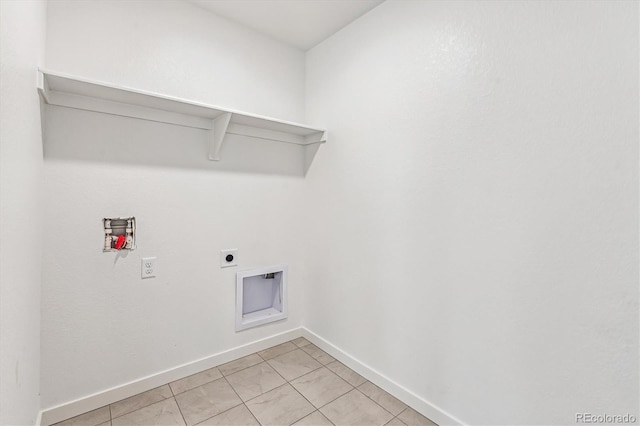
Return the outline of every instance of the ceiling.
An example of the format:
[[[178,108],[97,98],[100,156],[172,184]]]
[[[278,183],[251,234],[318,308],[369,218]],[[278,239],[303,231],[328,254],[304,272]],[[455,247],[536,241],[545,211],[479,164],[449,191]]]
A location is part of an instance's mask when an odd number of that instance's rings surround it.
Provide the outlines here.
[[[218,15],[239,23],[282,42],[303,50],[308,50],[378,5],[385,0],[189,0],[193,3],[211,11]]]

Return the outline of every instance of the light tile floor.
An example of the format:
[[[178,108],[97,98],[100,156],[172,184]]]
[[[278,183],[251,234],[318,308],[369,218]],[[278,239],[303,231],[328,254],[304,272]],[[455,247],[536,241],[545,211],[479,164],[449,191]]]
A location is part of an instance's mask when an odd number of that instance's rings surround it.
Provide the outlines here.
[[[401,426],[436,425],[431,421],[344,365],[305,339],[299,338],[162,386],[56,424],[58,426],[210,425],[232,426],[271,425],[283,426],[324,425]]]

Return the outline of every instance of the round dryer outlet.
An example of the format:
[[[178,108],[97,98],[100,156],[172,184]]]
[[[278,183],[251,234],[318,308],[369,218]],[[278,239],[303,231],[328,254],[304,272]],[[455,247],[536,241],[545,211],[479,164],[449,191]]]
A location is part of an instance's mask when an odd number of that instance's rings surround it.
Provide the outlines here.
[[[233,266],[237,266],[238,258],[238,249],[225,249],[220,251],[220,264],[221,268]]]

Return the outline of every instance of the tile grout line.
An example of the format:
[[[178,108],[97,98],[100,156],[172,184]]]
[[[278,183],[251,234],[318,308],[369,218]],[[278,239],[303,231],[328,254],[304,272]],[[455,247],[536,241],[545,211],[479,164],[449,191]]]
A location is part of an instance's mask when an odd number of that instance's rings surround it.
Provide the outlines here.
[[[181,394],[189,391],[206,384],[211,383],[224,377],[224,375],[219,370],[218,366],[214,366],[214,367],[209,368],[185,377],[180,379],[175,380],[164,385],[168,385],[174,397]],[[175,393],[172,387],[171,388],[171,383],[175,383],[176,382],[202,373],[206,371],[208,371],[214,369],[214,368],[218,370],[218,371],[221,375],[221,377],[211,380],[208,381],[198,385],[192,388],[187,389],[181,392]]]
[[[391,414],[393,415],[391,412],[371,398],[359,389],[358,388],[368,382],[377,387],[382,391],[388,394],[393,398],[394,398],[402,403],[405,407],[397,414],[399,415],[395,415],[394,414],[394,418],[399,417],[398,416],[409,408],[411,408],[410,406],[399,400],[392,395],[390,394],[380,387],[376,385],[368,380],[367,381],[355,388],[368,398]],[[404,424],[406,424],[399,419],[398,420],[400,421]]]
[[[405,423],[400,419],[398,417],[398,415],[396,416],[392,419],[389,421],[393,421],[394,419],[398,420],[401,424],[406,425],[406,423]],[[404,410],[400,413],[398,414],[400,414],[406,410],[406,409]]]
[[[393,420],[394,416],[395,418],[396,416],[385,408],[381,406],[381,405],[358,389],[358,387],[354,387],[354,388],[368,399],[381,408],[388,413],[393,416],[389,421]],[[399,413],[400,415],[406,408],[406,407]],[[407,404],[402,403],[405,405]]]
[[[292,343],[294,347],[293,349],[286,351],[268,359],[265,358],[257,352],[255,353],[259,356],[266,362],[277,357],[294,351],[295,350],[300,349],[298,346]],[[272,348],[268,348],[259,352],[264,352]],[[290,341],[282,343],[289,343],[292,341]],[[276,347],[282,345],[281,343],[280,345],[273,346]]]
[[[161,402],[172,397],[175,401],[175,397],[182,394],[192,390],[196,388],[218,380],[222,378],[226,381],[226,377],[241,371],[245,370],[254,366],[260,364],[260,363],[245,367],[235,371],[227,375],[222,372],[219,367],[226,364],[233,362],[238,360],[233,360],[226,363],[224,363],[198,372],[185,377],[180,379],[175,380],[171,382],[166,383],[158,387],[157,388],[167,385],[168,386],[172,395],[171,397],[163,398],[162,400],[149,404],[142,406],[135,410],[131,411],[127,413],[124,413],[116,417],[117,418],[121,417],[130,413],[149,406],[154,404],[158,402]],[[189,389],[187,389],[181,392],[175,393],[170,384],[186,378],[200,374],[205,371],[216,368],[221,375],[219,378],[205,382],[199,385]],[[260,355],[259,352],[254,352],[254,353],[245,356],[237,359],[245,358],[254,354],[258,356],[262,361],[266,363],[273,368],[268,362],[265,358]],[[125,398],[123,399],[107,405],[109,409],[110,420],[108,421],[112,422],[114,418],[111,413],[111,405],[119,402],[129,398]],[[294,348],[290,350],[276,356],[276,357],[288,353],[300,348],[295,344],[291,341],[288,341],[293,344]],[[133,397],[149,391],[146,391],[132,396]],[[182,414],[181,409],[180,411],[186,425],[186,420]],[[235,391],[228,381],[226,382],[231,386],[235,394]],[[271,348],[267,348],[260,352],[262,352]],[[285,379],[281,378],[287,383],[289,382]],[[236,392],[237,397],[238,396],[242,402],[242,400]],[[176,403],[180,409],[179,405],[176,399]],[[269,359],[270,360],[276,358],[274,357]],[[151,390],[156,389],[156,388],[152,388]],[[282,343],[287,343],[286,341]],[[244,404],[244,400],[242,403]],[[65,421],[67,420],[69,419],[65,419]],[[278,346],[280,345],[275,345]],[[229,410],[224,410],[227,411]],[[216,416],[211,416],[214,417]]]
[[[243,400],[239,396],[235,390],[231,385],[226,378],[231,375],[236,373],[247,369],[259,364],[263,362],[270,366],[272,368],[268,361],[263,358],[257,351],[244,357],[238,358],[241,359],[254,354],[258,356],[262,360],[260,363],[245,367],[233,372],[233,373],[226,375],[220,371],[220,366],[228,363],[226,363],[203,370],[199,372],[174,381],[166,383],[158,387],[168,386],[172,395],[171,397],[163,398],[162,400],[149,404],[140,407],[132,411],[127,413],[123,413],[122,415],[115,417],[118,418],[143,408],[147,407],[156,403],[164,401],[170,398],[174,399],[179,409],[185,425],[187,424],[186,419],[183,414],[180,406],[175,398],[177,396],[190,391],[204,385],[214,382],[218,380],[223,379],[227,382],[234,392],[242,402],[240,405],[246,405]],[[212,369],[216,368],[221,375],[219,378],[206,382],[194,387],[181,392],[175,393],[170,384],[188,377],[194,376],[208,370]],[[110,422],[114,419],[111,413],[111,404],[109,404]],[[292,350],[276,356],[283,355],[297,349],[297,347]],[[224,411],[215,415],[221,414],[229,410],[238,406],[238,405]],[[255,417],[250,409],[249,411],[254,418]],[[285,384],[288,383],[286,379],[282,378],[285,382]],[[216,416],[211,417],[203,420],[204,421]],[[114,404],[123,400],[112,403]],[[139,394],[131,396],[134,397]],[[233,362],[237,360],[235,360],[229,362]],[[279,373],[275,372],[279,375]],[[149,389],[152,390],[154,389]],[[145,392],[140,392],[143,393]],[[127,399],[129,398],[124,398]]]
[[[185,418],[181,408],[176,399],[175,400],[175,395],[171,398],[175,401],[176,405],[177,406],[181,416],[185,425],[185,426],[187,425],[186,418]]]
[[[397,417],[401,414],[406,411],[410,408],[411,408],[411,407],[407,405],[407,407],[399,413],[396,417]],[[404,424],[407,424],[401,420],[401,419],[397,419],[400,421]],[[427,418],[430,422],[431,420]]]
[[[298,394],[310,404],[314,409],[312,412],[306,415],[301,418],[295,420],[291,423],[286,426],[290,426],[294,424],[294,423],[311,414],[315,411],[318,411],[316,407],[305,397],[289,382],[281,376],[285,382],[285,383],[269,391],[262,393],[262,394],[255,397],[248,401],[246,402],[248,402],[261,396],[276,389],[278,389],[288,385]],[[258,421],[261,425],[263,424]],[[275,373],[279,374],[277,371]]]
[[[335,373],[328,369],[326,370],[328,370],[346,383],[352,388],[348,390],[348,391],[340,395],[319,407],[316,408],[316,411],[320,411],[320,408],[322,408],[334,401],[345,395],[355,389],[355,387],[345,380],[343,379]],[[291,380],[295,380],[297,379],[318,370],[320,369],[317,369],[310,372]],[[301,393],[293,384],[289,383],[297,392]],[[309,401],[312,405],[313,406],[315,407],[315,405]],[[305,399],[304,395],[302,395]]]
[[[225,381],[230,387],[236,396],[240,399],[241,403],[241,404],[236,405],[218,413],[208,418],[204,419],[193,426],[196,426],[219,415],[220,415],[240,406],[240,405],[244,405],[244,403],[233,387],[228,381],[224,375],[223,375],[222,379],[226,380]],[[217,379],[215,380],[219,380],[221,379]]]
[[[173,393],[170,386],[168,384],[165,384],[149,390],[132,396],[127,398],[122,399],[113,403],[109,404],[111,422],[112,420],[122,417],[126,415],[160,402],[162,402],[168,399],[173,398]],[[163,397],[163,399],[144,405],[139,407],[134,410],[126,412],[114,417],[112,413],[111,406],[127,399],[133,398],[140,395],[162,387],[164,386],[168,386],[172,395],[172,396],[168,397]]]
[[[335,424],[320,412],[320,408],[322,407],[317,407],[310,401],[289,381],[284,378],[276,369],[271,366],[277,374],[284,379],[286,383],[284,384],[288,384],[313,407],[316,409],[310,413],[306,416],[302,417],[302,418],[295,421],[294,422],[294,423],[312,414],[316,411],[317,411],[330,421],[329,422],[335,425]],[[324,367],[325,369],[326,367],[327,366],[321,364],[321,366],[317,368],[302,375],[292,379],[293,380],[295,380],[308,374],[310,374]],[[325,404],[321,406],[323,407],[333,401],[333,400]],[[334,400],[340,397],[345,394],[342,394],[334,399]],[[345,382],[351,386],[351,384],[345,381]],[[330,371],[332,370],[327,369]],[[334,374],[336,373],[331,372]],[[299,346],[298,349],[300,349]],[[353,385],[352,388],[354,388]],[[351,391],[350,389],[349,392]]]
[[[340,395],[320,407],[317,407],[303,395],[302,394],[291,382],[287,380],[270,364],[266,361],[269,366],[271,366],[276,373],[281,376],[284,381],[285,379],[285,384],[288,384],[313,407],[316,409],[313,411],[317,411],[325,417],[320,410],[323,407],[343,396],[355,389],[357,388],[346,380],[341,377],[336,373],[334,372],[318,361],[316,360],[320,365],[321,366],[317,368],[299,376],[292,379],[293,380],[295,380],[308,374],[310,374],[324,367],[325,368],[333,374],[337,376],[337,377],[341,379],[350,386],[351,386],[351,389],[343,394]],[[312,357],[312,355],[310,355],[304,351],[301,351],[308,355]],[[333,422],[327,418],[327,420],[329,420],[333,425]],[[278,387],[278,388],[283,386],[285,385],[282,385]],[[297,347],[298,350],[301,347]],[[298,421],[302,419],[299,419],[295,421]],[[313,413],[313,412],[309,414],[309,415]],[[306,417],[305,415],[303,418]],[[283,355],[285,354],[280,354]]]
[[[295,388],[295,386],[288,381],[285,383],[288,384],[297,393],[313,407],[314,409],[312,412],[301,418],[296,420],[289,425],[289,426],[311,414],[316,411],[318,411],[318,408],[302,394],[299,390]],[[298,376],[301,377],[303,376]]]
[[[316,346],[316,349],[316,350],[311,353],[307,352],[301,347],[299,349],[306,353],[318,362],[325,366],[336,360],[335,358],[334,358],[326,352]],[[322,352],[322,354],[326,355],[331,358],[331,361],[324,363],[321,361],[319,359],[316,355],[318,352]],[[303,347],[305,347],[313,345],[314,347],[313,343],[309,345]]]
[[[292,343],[295,347],[295,348],[289,351],[283,353],[271,358],[267,359],[263,358],[269,367],[271,367],[276,373],[279,376],[285,381],[285,384],[289,384],[289,381],[282,376],[273,365],[271,365],[269,361],[270,361],[278,357],[294,351],[298,349],[299,349],[298,346]],[[280,387],[283,385],[279,386]]]
[[[225,378],[231,375],[255,366],[263,362],[268,363],[268,360],[265,359],[256,352],[237,359],[245,358],[252,355],[257,355],[262,361],[258,363],[236,370],[229,374],[225,374],[220,370],[220,366],[233,362],[238,360],[235,360],[212,367],[190,375],[180,379],[175,380],[165,384],[169,386],[172,393],[174,397],[176,396],[192,390],[196,388],[223,378]],[[221,377],[201,384],[192,388],[185,390],[181,392],[175,393],[170,385],[170,384],[186,378],[200,374],[205,371],[210,370],[214,368],[217,369],[221,375]]]
[[[255,364],[236,370],[231,373],[227,374],[225,374],[221,372],[222,376],[226,378],[226,377],[230,376],[239,372],[255,366],[267,361],[260,357],[261,361]],[[255,353],[256,355],[258,354],[256,353]]]
[[[349,368],[338,360],[333,357],[314,344],[310,342],[308,344],[303,346],[299,346],[295,343],[293,344],[299,347],[297,348],[302,350],[313,358],[318,362],[322,364],[323,363],[313,356],[313,355],[306,352],[301,348],[311,345],[316,346],[317,349],[312,353],[315,353],[320,351],[325,353],[334,360],[322,365],[324,367],[351,386],[350,390],[317,408],[316,411],[319,411],[321,415],[322,413],[319,409],[324,407],[343,396],[349,393],[354,390],[356,390],[364,396],[386,412],[393,416],[389,421],[389,422],[395,419],[406,425],[398,416],[411,407],[401,401],[400,401],[405,407],[396,416],[376,401],[371,398],[359,389],[359,386],[361,386],[367,382],[369,382],[376,386],[376,385],[371,382],[365,378],[365,382],[364,382],[357,386],[353,385],[344,378],[326,366],[334,362],[337,362],[343,365],[344,367]],[[311,373],[319,369],[317,369],[298,377],[298,378]],[[388,393],[383,388],[378,387],[382,392]],[[300,393],[295,387],[294,385],[289,382],[293,388]],[[332,423],[331,420],[327,419]]]
[[[323,414],[320,410],[340,398],[356,390],[384,411],[393,417],[386,423],[396,420],[405,426],[407,424],[398,417],[411,407],[400,401],[405,407],[396,415],[395,415],[372,398],[365,394],[359,387],[365,384],[368,380],[355,386],[336,372],[328,367],[330,364],[337,363],[352,371],[351,369],[318,347],[313,353],[321,352],[333,359],[325,364],[303,349],[308,346],[316,346],[305,338],[306,345],[300,346],[293,342],[294,339],[263,350],[259,352],[264,352],[275,347],[291,343],[292,348],[273,357],[267,359],[258,352],[253,353],[229,362],[212,367],[182,378],[169,382],[157,387],[107,405],[109,412],[109,423],[112,426],[114,420],[155,404],[167,401],[169,399],[173,399],[178,408],[182,419],[185,425],[189,425],[188,424],[176,397],[180,395],[221,379],[229,386],[241,402],[237,405],[214,415],[201,421],[197,424],[204,422],[238,407],[243,406],[259,424],[262,424],[248,407],[247,403],[272,391],[288,385],[305,401],[313,408],[313,411],[299,419],[292,422],[292,424],[312,415],[317,412],[335,426],[335,424]],[[325,368],[334,375],[349,385],[350,389],[318,407],[317,407],[304,395],[298,390],[292,382],[315,372],[323,368]],[[284,382],[283,384],[260,394],[246,401],[241,398],[235,389],[230,383],[227,378],[232,375],[260,364],[263,362],[273,370]],[[270,361],[282,356],[293,352],[298,349],[305,354],[314,360],[319,366],[301,375],[288,380],[271,365]],[[133,410],[114,417],[112,411],[112,405],[130,398],[143,394],[152,390],[161,388],[168,385],[172,396],[166,397],[158,401],[144,405]],[[176,394],[170,384],[202,373],[215,368],[221,377],[216,379],[207,381],[187,390],[177,393]],[[260,362],[236,370],[229,374],[224,374],[220,369],[221,365],[229,364],[252,355],[256,355]],[[384,389],[377,387],[383,392],[388,393]],[[71,420],[66,418],[64,421]]]
[[[324,365],[320,365],[320,367],[315,368],[301,375],[291,379],[292,380],[294,380],[304,376],[308,374],[318,370],[325,366]],[[290,382],[286,379],[278,372],[277,371],[275,367],[268,363],[268,361],[267,360],[268,365],[272,368],[282,377],[284,381],[288,383]]]
[[[85,412],[72,417],[67,418],[53,424],[50,426],[57,426],[63,423],[67,422],[72,419],[83,416],[93,411],[96,411],[104,408],[108,408],[109,412],[110,420],[103,422],[93,424],[87,426],[98,426],[104,423],[111,422],[111,417],[110,404],[107,404],[96,409]]]
[[[256,421],[259,425],[263,425],[262,424],[257,418],[254,414],[243,401],[243,404],[242,404]]]
[[[364,396],[386,412],[393,416],[389,421],[393,420],[397,416],[387,410],[378,403],[359,390],[357,386],[354,386],[345,379],[324,365],[322,367],[318,368],[291,380],[295,380],[306,375],[318,370],[323,367],[342,380],[350,386],[352,386],[350,390],[340,395],[319,407],[316,408],[316,411],[320,411],[321,414],[320,408],[322,408],[333,402],[343,396],[355,390]],[[307,400],[311,405],[315,407],[308,399],[301,394],[295,386],[295,385],[288,382],[291,386]],[[405,411],[409,407],[402,403],[406,406],[398,415]],[[358,386],[360,386],[369,380],[367,380]],[[384,391],[383,389],[380,390]]]
[[[284,386],[288,385],[292,387],[286,379],[282,379],[285,380],[285,383],[275,388],[261,394],[245,402],[244,403],[246,407],[246,403],[247,403],[269,392],[271,392]],[[263,425],[255,416],[251,410],[250,410],[247,405],[247,408],[249,411],[256,419],[260,425]],[[299,421],[301,419],[299,419],[295,421]],[[279,375],[277,371],[275,372]],[[293,389],[297,392],[295,388]]]
[[[242,403],[238,405],[240,405],[244,404],[244,401],[236,391],[234,387],[231,384],[226,378],[227,377],[223,377],[228,386],[231,388],[234,393],[238,398],[241,402]],[[237,404],[235,407],[231,407],[233,408],[237,407]],[[229,410],[224,410],[227,411]]]
[[[144,405],[139,407],[134,410],[127,412],[124,413],[114,417],[111,415],[111,422],[116,419],[127,415],[148,407],[152,405],[157,404],[161,402],[163,402],[169,399],[175,399],[174,396],[170,396],[154,402],[149,404]],[[112,404],[109,404],[110,412],[111,414],[111,406]],[[117,400],[114,404],[124,400],[125,399],[118,401]],[[134,397],[141,394],[139,394],[132,396]],[[166,386],[164,385],[163,385],[159,387]],[[176,403],[177,405],[177,401],[176,399]],[[146,392],[141,392],[144,393]],[[128,397],[131,398],[133,397]],[[127,399],[129,398],[124,398]]]
[[[320,409],[325,407],[338,399],[349,393],[355,389],[354,387],[349,384],[351,387],[351,389],[344,393],[338,396],[324,404],[320,407],[317,408],[318,411],[320,411]]]
[[[317,412],[321,415],[326,419],[328,420],[331,425],[335,426],[335,422],[334,424],[330,419],[328,419],[318,408],[311,413],[299,420],[298,421],[302,420],[303,419],[312,415]]]
[[[307,343],[308,344],[303,345],[299,345],[292,340],[290,342],[292,343],[299,348],[305,347],[310,345],[314,345],[311,342],[304,338]],[[293,339],[296,340],[298,339]]]

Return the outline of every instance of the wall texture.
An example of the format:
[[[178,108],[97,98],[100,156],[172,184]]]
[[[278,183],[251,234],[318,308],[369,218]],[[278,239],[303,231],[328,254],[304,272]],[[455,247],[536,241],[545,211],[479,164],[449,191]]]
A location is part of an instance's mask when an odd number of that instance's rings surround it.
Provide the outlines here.
[[[638,4],[634,2],[489,2],[387,1],[307,54],[285,47],[183,2],[54,1],[48,7],[47,66],[54,70],[329,128],[331,141],[320,149],[306,180],[291,162],[303,156],[298,148],[237,143],[225,145],[222,164],[206,162],[206,132],[53,107],[46,110],[43,285],[42,292],[42,408],[47,408],[297,326],[303,325],[424,399],[434,412],[440,409],[469,424],[573,424],[576,412],[638,414]],[[242,267],[284,262],[290,264],[290,320],[237,334],[233,332],[234,269],[219,270],[218,250],[239,247]],[[138,250],[128,254],[101,253],[101,218],[134,214],[139,221]],[[140,257],[157,256],[158,279],[140,280]],[[37,200],[35,189],[24,191],[18,200]],[[22,210],[36,212],[37,203]]]
[[[35,424],[40,406],[40,319],[42,231],[41,218],[42,151],[39,100],[35,89],[36,67],[44,62],[46,22],[46,3],[42,1],[1,1],[0,8],[0,110],[3,119],[0,128],[0,424],[7,425]]]
[[[388,1],[307,53],[307,119],[329,128],[332,141],[320,150],[307,177],[306,215],[321,213],[316,227],[308,229],[309,288],[304,322],[308,328],[430,403],[468,424],[571,424],[579,412],[638,415],[638,2],[492,2]]]
[[[206,131],[48,106],[46,115],[45,168],[46,188],[44,205],[46,216],[42,321],[42,405],[44,409],[300,326],[303,272],[301,231],[302,153],[298,146],[226,144],[221,164],[206,161],[208,138]],[[299,122],[304,116],[304,54],[224,20],[186,2],[54,1],[48,9],[47,67],[57,71]],[[289,319],[240,333],[234,333],[235,268],[219,269],[219,249],[239,248],[239,268],[289,263]],[[138,222],[138,249],[128,254],[102,253],[102,218],[134,215]],[[140,258],[157,255],[157,278],[140,280]],[[297,160],[298,169],[287,164],[286,160]]]

